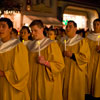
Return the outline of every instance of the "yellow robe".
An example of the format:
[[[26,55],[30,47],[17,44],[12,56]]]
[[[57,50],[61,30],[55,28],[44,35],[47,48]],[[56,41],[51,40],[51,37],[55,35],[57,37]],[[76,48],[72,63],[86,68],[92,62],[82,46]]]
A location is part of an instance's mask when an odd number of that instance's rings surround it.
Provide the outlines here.
[[[89,93],[93,95],[92,96],[96,97],[100,97],[100,52],[99,54],[96,50],[96,45],[98,45],[98,43],[99,42],[88,39],[88,43],[90,48],[91,57],[90,58],[90,62],[88,68],[88,77],[89,89]]]
[[[87,80],[86,82],[87,74],[87,65],[89,61],[90,54],[89,49],[89,47],[86,40],[84,39],[80,40],[77,44],[75,44],[72,46],[67,46],[66,49],[72,52],[73,53],[74,53],[76,60],[75,62],[73,59],[72,59],[68,57],[65,57],[65,67],[64,72],[63,87],[63,95],[64,99],[62,100],[85,100],[85,95],[87,82],[86,84]]]
[[[29,70],[28,57],[28,53],[26,47],[21,43],[20,43],[15,46],[15,47],[8,51],[3,53],[0,53],[0,70],[4,71],[5,75],[5,77],[0,77],[0,100],[30,100],[28,91],[27,84],[29,76]]]
[[[31,100],[62,100],[62,92],[61,75],[60,73],[64,67],[64,63],[62,55],[59,47],[56,42],[53,42],[51,43],[45,48],[41,51],[41,55],[44,56],[46,60],[50,63],[51,69],[51,70],[46,67],[47,66],[42,65],[37,62],[38,54],[38,52],[30,52],[29,57],[30,55],[29,59],[30,58],[29,60],[30,64],[30,71],[31,75],[29,76],[31,76],[30,81],[30,88]]]

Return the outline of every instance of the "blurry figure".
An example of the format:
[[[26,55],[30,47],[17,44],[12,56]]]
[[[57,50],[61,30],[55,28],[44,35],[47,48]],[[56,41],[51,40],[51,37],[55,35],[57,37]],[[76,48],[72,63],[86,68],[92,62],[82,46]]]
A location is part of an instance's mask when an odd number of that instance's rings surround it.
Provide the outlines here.
[[[48,34],[48,30],[50,29],[45,26],[43,33],[45,37],[46,36],[47,38]]]
[[[48,36],[51,40],[55,40],[56,38],[57,33],[55,29],[50,29],[48,32]]]
[[[85,32],[85,36],[86,38],[88,34],[89,35],[91,33],[89,29],[89,27]]]
[[[63,43],[64,40],[68,38],[64,29],[61,29],[61,33],[62,31],[61,36],[60,42]]]
[[[61,31],[61,37],[66,37],[66,33],[64,29],[60,29]]]
[[[59,42],[61,38],[61,32],[62,34],[61,29],[57,29],[57,37],[56,38]]]
[[[89,79],[88,77],[89,88],[88,86],[89,90],[89,94],[93,96],[94,97],[99,98],[96,100],[100,100],[100,19],[98,19],[100,18],[96,19],[93,21],[93,25],[94,31],[90,34],[88,34],[87,38],[90,49],[91,57],[90,58],[90,62],[88,68],[88,75]]]
[[[18,39],[18,31],[14,28],[12,28],[11,37],[17,39]]]
[[[76,34],[78,34],[84,38],[85,38],[85,30],[84,29],[80,29],[76,31]]]
[[[57,37],[56,37],[59,42],[61,42],[66,38],[66,34],[64,29],[62,28],[58,29],[57,30]]]
[[[31,34],[29,28],[30,27],[24,26],[23,26],[20,31],[20,41],[24,43],[24,45],[28,46],[28,45],[31,41]]]

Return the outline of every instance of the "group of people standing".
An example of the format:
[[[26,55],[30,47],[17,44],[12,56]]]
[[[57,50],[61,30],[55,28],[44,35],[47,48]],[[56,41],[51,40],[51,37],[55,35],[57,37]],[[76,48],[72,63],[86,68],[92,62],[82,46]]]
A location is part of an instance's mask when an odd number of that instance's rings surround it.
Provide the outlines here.
[[[76,34],[77,28],[77,24],[73,21],[68,21],[65,32],[67,36],[63,40],[59,42],[60,41],[53,40],[44,36],[44,26],[42,21],[40,20],[33,20],[31,24],[30,23],[31,34],[33,38],[33,40],[32,41],[28,39],[30,36],[30,31],[27,27],[23,26],[20,32],[22,36],[19,41],[19,39],[11,38],[15,36],[12,32],[13,26],[13,24],[11,20],[7,18],[0,18],[0,100],[86,100],[84,99],[91,100],[100,99],[100,88],[99,84],[100,82],[99,78],[100,72],[100,65],[99,67],[100,60],[100,48],[99,44],[100,36],[100,19],[96,19],[93,23],[94,27],[94,31],[93,32],[88,34],[87,38],[82,38],[80,35]],[[28,38],[22,37],[24,36],[22,35],[27,33]]]

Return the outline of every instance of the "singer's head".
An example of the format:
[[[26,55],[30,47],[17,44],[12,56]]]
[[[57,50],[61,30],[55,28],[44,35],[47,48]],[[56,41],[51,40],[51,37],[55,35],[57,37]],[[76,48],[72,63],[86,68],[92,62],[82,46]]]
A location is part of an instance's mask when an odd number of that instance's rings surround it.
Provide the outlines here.
[[[44,38],[44,33],[43,35],[44,27],[43,22],[40,20],[33,20],[31,24],[30,23],[31,33],[32,35],[35,40],[40,40]]]

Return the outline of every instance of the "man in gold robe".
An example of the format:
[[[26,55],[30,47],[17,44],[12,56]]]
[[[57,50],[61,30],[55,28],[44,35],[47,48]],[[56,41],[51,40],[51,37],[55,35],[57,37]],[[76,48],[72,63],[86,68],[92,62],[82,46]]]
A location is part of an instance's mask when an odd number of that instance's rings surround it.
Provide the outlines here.
[[[81,37],[80,35],[76,34],[77,26],[77,24],[73,21],[68,21],[68,23],[66,27],[66,33],[68,37],[67,41],[66,39],[63,46],[64,47],[63,51],[65,63],[65,66],[63,78],[63,100],[85,100],[85,94],[87,85],[86,81],[87,75],[87,65],[89,61],[90,54],[89,49],[89,47],[86,40]]]
[[[16,39],[12,39],[11,37],[11,33],[13,26],[13,24],[11,20],[7,18],[0,18],[0,40],[1,38],[0,43],[0,100],[30,100],[29,93],[28,94],[28,89],[27,85],[29,77],[29,70],[28,57],[28,53],[26,47]]]
[[[89,88],[89,94],[90,94],[94,97],[98,98],[100,100],[100,19],[95,19],[93,23],[94,31],[90,33],[87,37],[88,42],[90,49],[91,57],[90,58],[90,62],[88,68],[88,80],[89,86],[88,84]]]
[[[62,88],[61,77],[61,73],[64,67],[64,63],[62,54],[58,45],[56,41],[55,40],[51,40],[43,35],[44,25],[43,27],[43,22],[40,20],[34,20],[30,25],[33,37],[34,37],[34,40],[29,47],[29,54],[30,72],[30,76],[29,87],[31,100],[63,100],[62,95]]]

